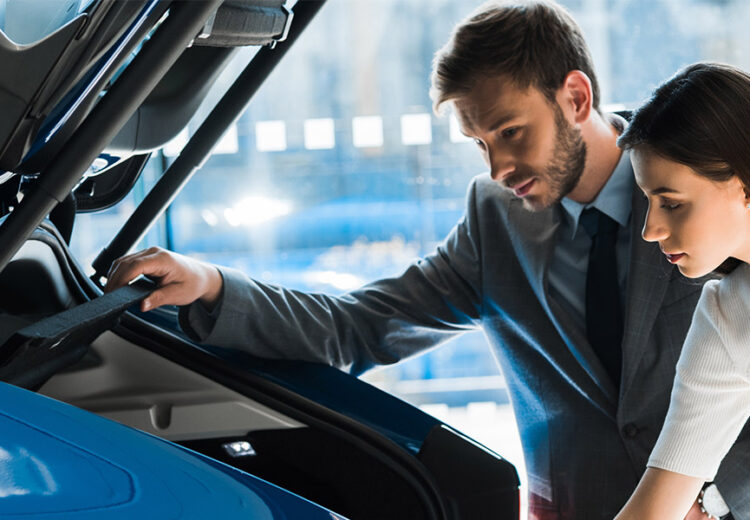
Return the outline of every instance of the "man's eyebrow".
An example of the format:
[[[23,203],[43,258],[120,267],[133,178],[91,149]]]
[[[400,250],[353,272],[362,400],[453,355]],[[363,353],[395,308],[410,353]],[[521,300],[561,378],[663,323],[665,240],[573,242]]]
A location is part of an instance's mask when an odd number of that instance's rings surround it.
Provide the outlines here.
[[[493,124],[490,126],[489,131],[490,132],[494,131],[499,127],[516,117],[516,114],[510,113],[502,116]]]

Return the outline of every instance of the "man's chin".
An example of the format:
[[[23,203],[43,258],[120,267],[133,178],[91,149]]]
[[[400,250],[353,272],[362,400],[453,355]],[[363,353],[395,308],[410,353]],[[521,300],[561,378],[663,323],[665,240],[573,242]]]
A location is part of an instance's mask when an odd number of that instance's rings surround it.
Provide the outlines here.
[[[554,205],[557,201],[550,199],[546,199],[542,197],[538,196],[528,196],[521,199],[523,204],[524,209],[531,212],[538,212],[543,211],[549,208]]]

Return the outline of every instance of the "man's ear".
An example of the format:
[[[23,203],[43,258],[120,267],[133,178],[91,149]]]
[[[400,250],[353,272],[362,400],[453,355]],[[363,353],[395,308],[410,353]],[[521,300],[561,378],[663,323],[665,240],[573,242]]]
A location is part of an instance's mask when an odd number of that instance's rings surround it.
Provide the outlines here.
[[[558,92],[556,97],[566,116],[572,117],[575,124],[581,124],[589,119],[593,106],[593,92],[591,82],[588,76],[583,72],[579,70],[573,70],[567,74]]]

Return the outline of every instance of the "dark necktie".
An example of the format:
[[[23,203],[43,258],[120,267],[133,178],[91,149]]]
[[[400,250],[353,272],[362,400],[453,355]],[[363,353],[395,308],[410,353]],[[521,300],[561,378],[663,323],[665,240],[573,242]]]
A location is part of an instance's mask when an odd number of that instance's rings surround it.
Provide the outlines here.
[[[587,336],[590,343],[617,387],[619,387],[622,361],[622,333],[623,329],[615,247],[619,225],[612,219],[597,209],[589,208],[582,212],[580,222],[592,240],[589,258],[586,285],[586,320]]]

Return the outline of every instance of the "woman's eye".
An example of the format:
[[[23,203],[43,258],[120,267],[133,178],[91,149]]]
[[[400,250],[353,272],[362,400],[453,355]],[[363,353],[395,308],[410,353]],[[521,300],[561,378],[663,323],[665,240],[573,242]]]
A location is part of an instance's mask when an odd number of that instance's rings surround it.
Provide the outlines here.
[[[484,143],[480,140],[475,138],[474,140],[473,138],[474,143],[482,150],[486,149]]]
[[[682,204],[678,203],[664,202],[661,206],[662,208],[667,210],[668,211],[673,211],[679,208]]]

